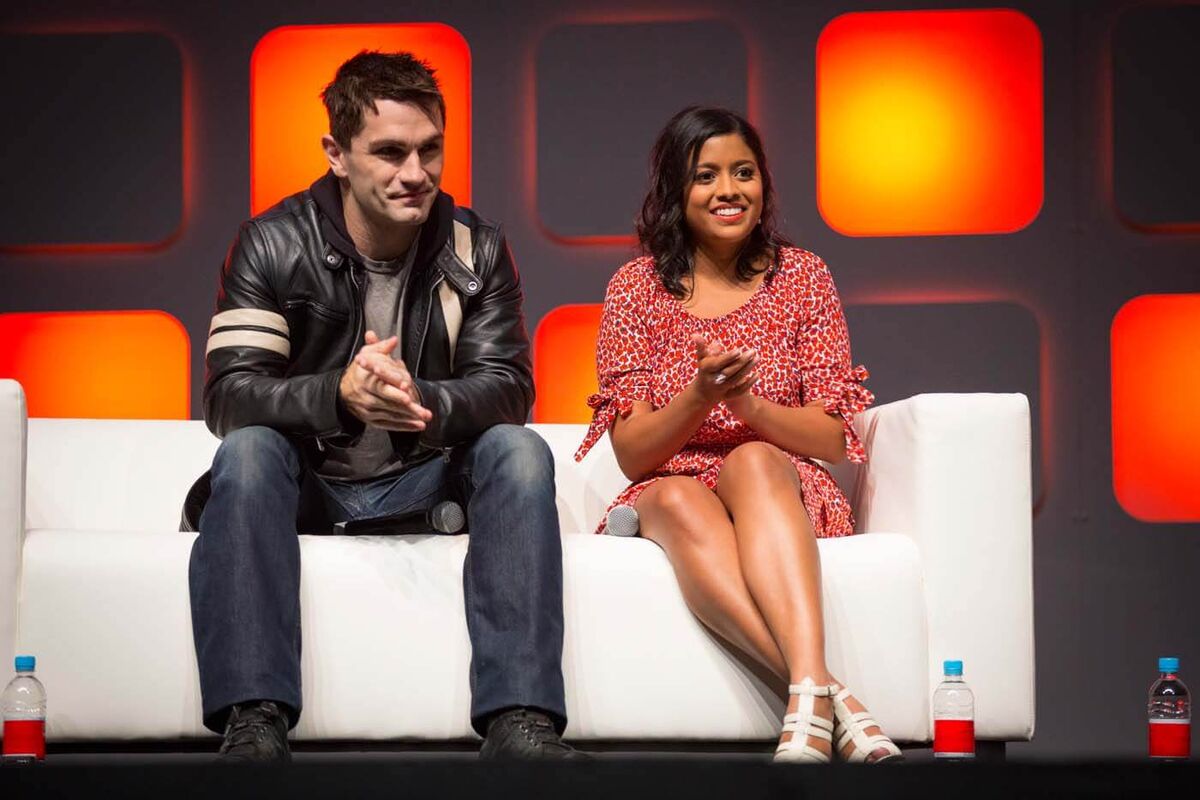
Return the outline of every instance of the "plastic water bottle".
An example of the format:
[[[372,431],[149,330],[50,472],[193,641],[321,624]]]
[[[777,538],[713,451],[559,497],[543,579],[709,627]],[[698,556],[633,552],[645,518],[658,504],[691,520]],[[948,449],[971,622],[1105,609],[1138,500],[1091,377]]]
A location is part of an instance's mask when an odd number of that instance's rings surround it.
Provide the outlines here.
[[[1150,688],[1148,702],[1148,725],[1149,755],[1155,759],[1187,759],[1190,754],[1190,698],[1187,688],[1178,677],[1179,661],[1178,657],[1160,657],[1158,663],[1160,676]]]
[[[944,680],[937,688],[933,696],[934,742],[933,747],[935,759],[944,760],[970,760],[975,758],[974,709],[974,698],[972,692],[963,679],[963,663],[958,660],[945,660],[944,665]]]
[[[4,765],[42,763],[45,758],[45,738],[46,694],[43,685],[34,675],[36,660],[34,656],[20,655],[15,658],[16,676],[9,683],[0,697],[0,705],[3,715],[3,741],[2,756]]]

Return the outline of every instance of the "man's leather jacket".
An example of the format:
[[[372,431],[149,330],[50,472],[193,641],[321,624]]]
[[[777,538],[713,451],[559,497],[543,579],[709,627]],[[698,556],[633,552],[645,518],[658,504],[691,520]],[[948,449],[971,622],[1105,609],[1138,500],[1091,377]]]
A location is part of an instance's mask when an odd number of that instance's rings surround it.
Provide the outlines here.
[[[299,443],[310,466],[320,465],[325,443],[349,444],[363,431],[363,424],[345,409],[338,395],[342,373],[363,344],[363,264],[345,229],[338,179],[329,172],[310,187],[242,225],[225,261],[207,348],[203,405],[206,424],[219,437],[244,426],[270,426]],[[408,275],[403,312],[404,333],[399,351],[432,418],[422,433],[391,433],[394,447],[412,465],[470,439],[496,423],[524,424],[534,397],[528,338],[524,323],[519,276],[499,226],[455,205],[451,196],[440,192],[419,237],[416,259]],[[438,289],[446,281],[456,291],[462,310],[461,328],[452,351]],[[454,248],[454,221],[469,229],[474,264],[463,264]]]

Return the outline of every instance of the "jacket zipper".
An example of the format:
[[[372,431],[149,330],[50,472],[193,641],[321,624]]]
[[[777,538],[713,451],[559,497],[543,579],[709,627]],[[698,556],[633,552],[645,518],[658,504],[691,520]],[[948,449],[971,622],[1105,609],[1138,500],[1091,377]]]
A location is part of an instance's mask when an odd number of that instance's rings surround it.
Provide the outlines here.
[[[418,374],[431,321],[434,298],[437,288],[445,279],[444,274],[439,274],[438,278],[433,282],[429,290],[428,309],[417,351],[417,358],[412,370],[412,374],[415,378]]]
[[[417,358],[411,373],[415,379],[418,375],[431,320],[434,298],[438,287],[445,279],[444,273],[439,273],[438,278],[430,285],[427,312],[417,352]],[[449,463],[452,447],[429,447],[441,451],[444,462]]]
[[[360,343],[365,332],[360,329],[364,323],[362,307],[363,303],[362,291],[358,284],[354,272],[354,265],[352,261],[347,267],[350,282],[352,286],[355,299],[353,310],[355,318],[355,337],[345,366],[347,367],[352,363],[357,352],[354,348],[356,343]]]
[[[361,291],[354,274],[354,264],[351,260],[346,267],[355,300],[352,311],[355,322],[355,335],[353,339],[349,356],[344,367],[349,367],[357,352],[354,348],[354,343],[362,340],[363,332],[359,329],[363,325],[362,302]],[[319,451],[326,452],[321,436],[316,436],[316,444]]]

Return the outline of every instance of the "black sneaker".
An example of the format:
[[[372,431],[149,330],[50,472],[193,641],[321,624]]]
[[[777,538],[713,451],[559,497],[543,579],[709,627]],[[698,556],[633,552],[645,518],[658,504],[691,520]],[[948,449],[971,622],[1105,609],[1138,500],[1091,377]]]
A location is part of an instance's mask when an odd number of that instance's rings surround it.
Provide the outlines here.
[[[500,714],[489,723],[486,738],[480,752],[480,759],[511,759],[528,760],[551,759],[587,759],[591,758],[562,741],[548,716],[540,712],[528,709],[514,709]]]
[[[287,740],[288,722],[287,715],[272,701],[263,701],[258,703],[235,705],[230,713],[224,733],[224,740],[219,750],[218,760],[226,763],[243,762],[289,762],[291,757]]]

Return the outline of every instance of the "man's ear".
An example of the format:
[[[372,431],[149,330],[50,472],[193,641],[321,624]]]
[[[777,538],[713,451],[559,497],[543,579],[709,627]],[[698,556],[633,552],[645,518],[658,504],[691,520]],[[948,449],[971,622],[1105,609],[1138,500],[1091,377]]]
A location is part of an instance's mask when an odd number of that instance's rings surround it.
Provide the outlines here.
[[[344,164],[345,153],[341,147],[331,135],[327,134],[321,137],[321,144],[331,168],[336,177],[341,178],[346,178],[348,174]]]

